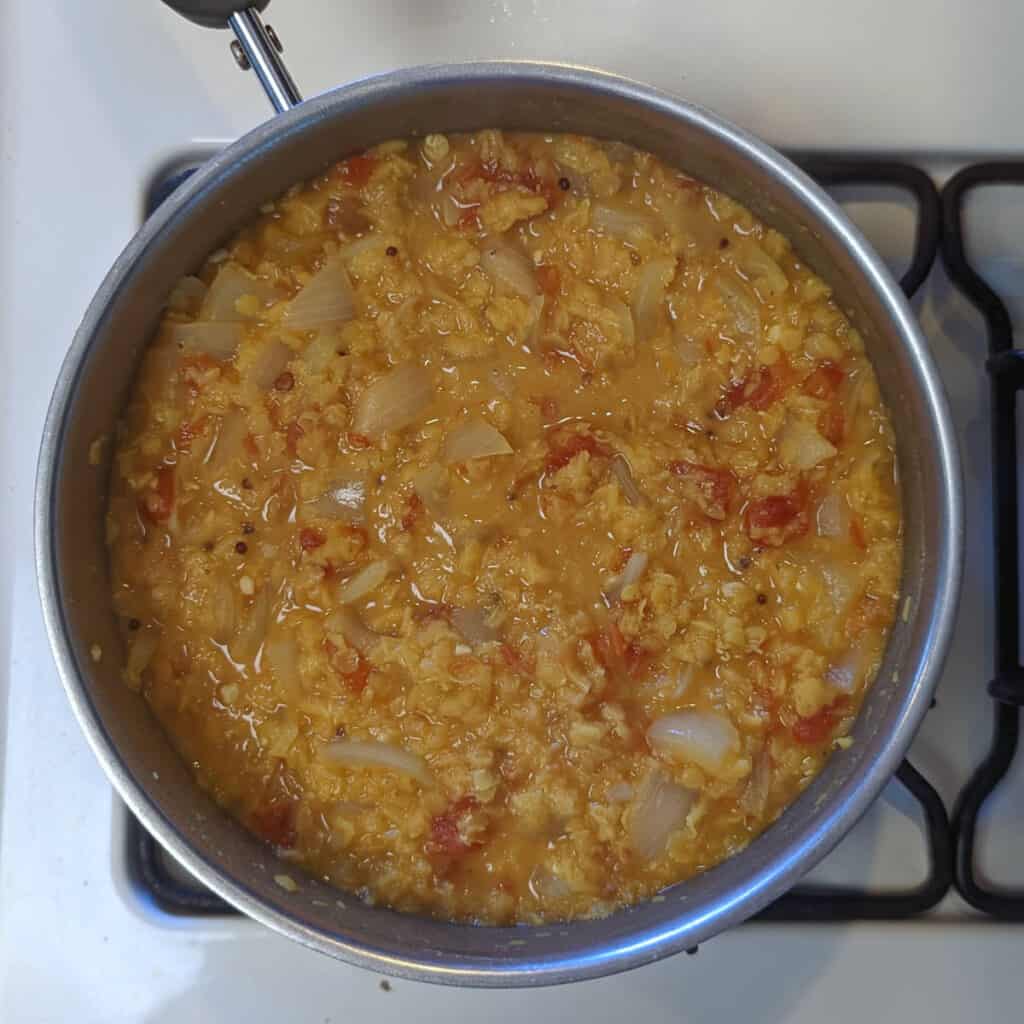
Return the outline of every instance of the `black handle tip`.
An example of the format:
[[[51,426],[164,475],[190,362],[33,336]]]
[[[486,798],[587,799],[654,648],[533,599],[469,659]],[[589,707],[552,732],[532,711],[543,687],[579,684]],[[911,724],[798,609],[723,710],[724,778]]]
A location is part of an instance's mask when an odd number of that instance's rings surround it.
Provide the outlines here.
[[[268,6],[269,0],[162,0],[176,12],[194,23],[207,28],[227,28],[230,16],[245,9],[254,9],[261,12]]]

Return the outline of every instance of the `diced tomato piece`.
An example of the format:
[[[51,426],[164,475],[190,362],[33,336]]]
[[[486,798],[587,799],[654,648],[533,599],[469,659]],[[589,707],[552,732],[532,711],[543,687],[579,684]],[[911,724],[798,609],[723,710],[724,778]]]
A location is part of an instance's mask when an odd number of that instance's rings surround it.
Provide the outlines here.
[[[596,631],[587,637],[597,659],[606,670],[615,671],[622,665],[626,658],[629,647],[617,623],[612,622],[600,630]]]
[[[535,167],[529,166],[523,171],[513,171],[493,161],[474,160],[453,172],[451,179],[455,185],[470,186],[475,182],[482,182],[496,187],[491,191],[499,192],[506,191],[511,188],[520,188],[544,197],[550,207],[558,205],[563,200],[556,179],[544,177],[538,173]]]
[[[445,620],[449,619],[453,610],[453,606],[445,602],[436,602],[418,606],[414,612],[414,617],[420,622],[440,620]]]
[[[367,184],[377,164],[376,158],[365,155],[357,155],[342,162],[339,166],[339,174],[345,182],[356,188],[361,188]]]
[[[175,467],[170,465],[163,465],[157,471],[155,488],[147,491],[142,500],[142,508],[149,519],[155,523],[164,522],[170,518],[173,508],[175,493]]]
[[[243,446],[250,458],[254,462],[258,462],[260,455],[260,450],[256,442],[255,436],[249,431],[243,439]]]
[[[529,400],[538,407],[542,419],[547,423],[551,423],[555,421],[559,418],[559,408],[557,398],[550,396],[535,396]]]
[[[191,451],[191,442],[203,433],[208,422],[208,417],[204,414],[194,421],[190,422],[183,422],[179,428],[176,442],[176,446],[178,450],[186,452]]]
[[[588,634],[587,638],[597,660],[611,676],[621,678],[623,674],[635,679],[640,673],[647,661],[648,653],[644,648],[634,642],[628,642],[617,623],[612,622],[601,629]]]
[[[300,530],[299,539],[300,546],[303,551],[308,551],[313,550],[323,545],[326,541],[325,535],[319,530],[312,528],[304,528]]]
[[[816,745],[829,738],[845,703],[841,697],[833,704],[822,709],[812,716],[798,718],[791,730],[793,737],[797,742],[807,745]]]
[[[478,802],[475,797],[468,795],[453,802],[446,811],[434,817],[431,822],[430,835],[425,846],[427,854],[458,857],[481,845],[478,841],[466,841],[459,830],[463,817],[477,806]]]
[[[832,361],[825,361],[818,366],[805,380],[802,387],[803,392],[821,400],[831,400],[836,394],[846,376],[844,371]]]
[[[269,843],[278,848],[290,848],[294,846],[297,838],[295,826],[295,803],[289,800],[275,800],[253,811],[251,822],[251,827],[254,832]]]
[[[348,689],[354,693],[359,694],[365,689],[371,669],[370,663],[360,654],[356,669],[347,673],[339,673]]]
[[[402,520],[402,529],[406,531],[412,530],[416,523],[424,508],[423,502],[417,494],[413,492],[408,499],[407,508]]]
[[[866,629],[888,622],[889,604],[869,594],[864,594],[855,604],[847,619],[846,626],[846,634],[851,640],[855,639]]]
[[[301,425],[297,421],[293,421],[286,427],[286,450],[293,457],[297,456],[297,446],[300,439],[304,436],[305,432]]]
[[[553,473],[564,467],[583,451],[587,452],[592,456],[606,456],[611,454],[607,446],[591,435],[587,434],[573,434],[568,437],[553,443],[545,467],[546,473]]]
[[[787,495],[780,495],[763,498],[751,503],[747,510],[747,518],[749,526],[761,529],[774,529],[789,526],[799,515],[802,509],[793,498]]]
[[[740,407],[746,405],[758,411],[764,411],[783,396],[790,381],[789,365],[781,361],[772,366],[765,366],[741,380],[730,385],[714,410],[720,418],[724,418]]]
[[[561,277],[559,269],[554,266],[545,264],[537,268],[536,275],[539,287],[544,294],[549,296],[553,296],[557,294],[559,290]]]
[[[500,648],[503,659],[508,667],[519,674],[528,675],[532,672],[532,668],[528,660],[512,645],[508,643],[501,643]]]
[[[365,449],[370,447],[372,442],[370,438],[363,434],[355,432],[347,432],[347,439],[349,446],[354,449]]]
[[[850,533],[852,542],[862,550],[867,550],[867,541],[860,518],[853,514],[850,518]]]
[[[356,655],[355,668],[348,668],[352,661],[346,661],[343,668],[336,656],[338,652],[338,648],[328,637],[324,637],[322,644],[332,666],[347,688],[355,694],[361,693],[366,686],[371,668],[370,663],[360,654]]]
[[[624,657],[624,666],[630,678],[635,679],[640,675],[648,659],[649,652],[635,642],[631,642],[627,647]]]
[[[734,477],[729,470],[710,467],[687,460],[679,460],[671,463],[669,467],[672,473],[686,481],[689,486],[691,495],[708,517],[718,520],[724,520],[729,510],[734,481]]]
[[[460,215],[457,223],[460,228],[475,230],[479,227],[479,220],[478,216],[479,210],[479,206],[472,206],[465,209]]]
[[[779,399],[784,391],[783,378],[770,367],[762,367],[753,387],[746,395],[746,403],[755,410],[762,411]]]
[[[845,414],[839,403],[834,403],[819,414],[818,425],[819,432],[832,444],[837,447],[841,444],[845,434]]]
[[[809,498],[806,484],[802,482],[790,494],[771,496],[751,502],[747,507],[745,516],[747,532],[751,539],[761,544],[776,547],[805,534],[810,527]]]

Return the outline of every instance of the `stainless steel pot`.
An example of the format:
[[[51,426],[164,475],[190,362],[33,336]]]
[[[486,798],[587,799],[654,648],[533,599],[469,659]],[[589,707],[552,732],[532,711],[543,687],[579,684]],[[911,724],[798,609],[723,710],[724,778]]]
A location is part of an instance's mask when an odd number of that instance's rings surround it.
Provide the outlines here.
[[[878,257],[823,191],[776,151],[706,111],[630,81],[578,67],[502,62],[408,69],[351,84],[297,105],[234,143],[192,176],[145,224],[113,266],[85,315],[59,376],[45,428],[36,489],[37,566],[44,612],[61,677],[79,721],[114,786],[145,827],[200,880],[246,914],[322,952],[376,970],[420,980],[478,986],[538,985],[594,977],[643,964],[697,944],[741,922],[789,888],[833,847],[869,806],[898,767],[930,701],[951,632],[959,583],[963,526],[960,471],[949,413],[928,348],[901,293]],[[897,430],[906,528],[902,607],[880,672],[855,725],[853,746],[832,756],[822,774],[770,829],[741,853],[699,877],[672,887],[660,899],[596,920],[551,927],[492,928],[447,924],[374,908],[303,876],[297,892],[286,892],[273,881],[283,869],[270,850],[223,813],[197,788],[141,699],[120,682],[120,646],[110,599],[104,517],[111,445],[101,466],[89,463],[93,440],[113,435],[138,362],[172,285],[255,214],[261,204],[340,158],[392,137],[472,130],[487,126],[538,131],[570,131],[626,141],[731,194],[789,237],[809,264],[833,287],[838,301],[863,333]],[[260,65],[282,108],[298,95],[274,67]],[[268,53],[254,11],[245,24],[256,33],[245,46],[259,64]]]

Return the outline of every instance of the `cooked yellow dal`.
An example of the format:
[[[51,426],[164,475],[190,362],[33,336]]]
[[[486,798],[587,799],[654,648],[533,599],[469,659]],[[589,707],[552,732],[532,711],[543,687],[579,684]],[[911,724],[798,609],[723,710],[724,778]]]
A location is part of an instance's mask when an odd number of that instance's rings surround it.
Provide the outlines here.
[[[116,606],[125,627],[125,682],[144,694],[201,783],[231,814],[310,872],[374,902],[451,919],[501,924],[595,916],[643,899],[740,851],[806,787],[850,725],[878,667],[897,602],[902,541],[892,430],[859,336],[787,242],[733,200],[638,151],[588,138],[487,132],[381,145],[290,191],[175,289],[144,361],[118,442],[108,521]]]

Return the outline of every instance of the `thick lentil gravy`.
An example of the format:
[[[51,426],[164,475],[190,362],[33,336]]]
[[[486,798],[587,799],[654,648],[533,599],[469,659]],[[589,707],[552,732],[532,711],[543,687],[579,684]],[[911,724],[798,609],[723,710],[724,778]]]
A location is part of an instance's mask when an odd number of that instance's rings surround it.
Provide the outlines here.
[[[533,922],[605,914],[710,867],[745,846],[795,798],[845,736],[880,662],[898,599],[902,534],[892,429],[859,335],[787,241],[730,198],[639,151],[585,137],[482,133],[382,144],[289,191],[173,290],[117,437],[108,524],[115,600],[125,633],[124,681],[143,693],[202,786],[243,824],[312,874],[392,908],[485,923]]]

